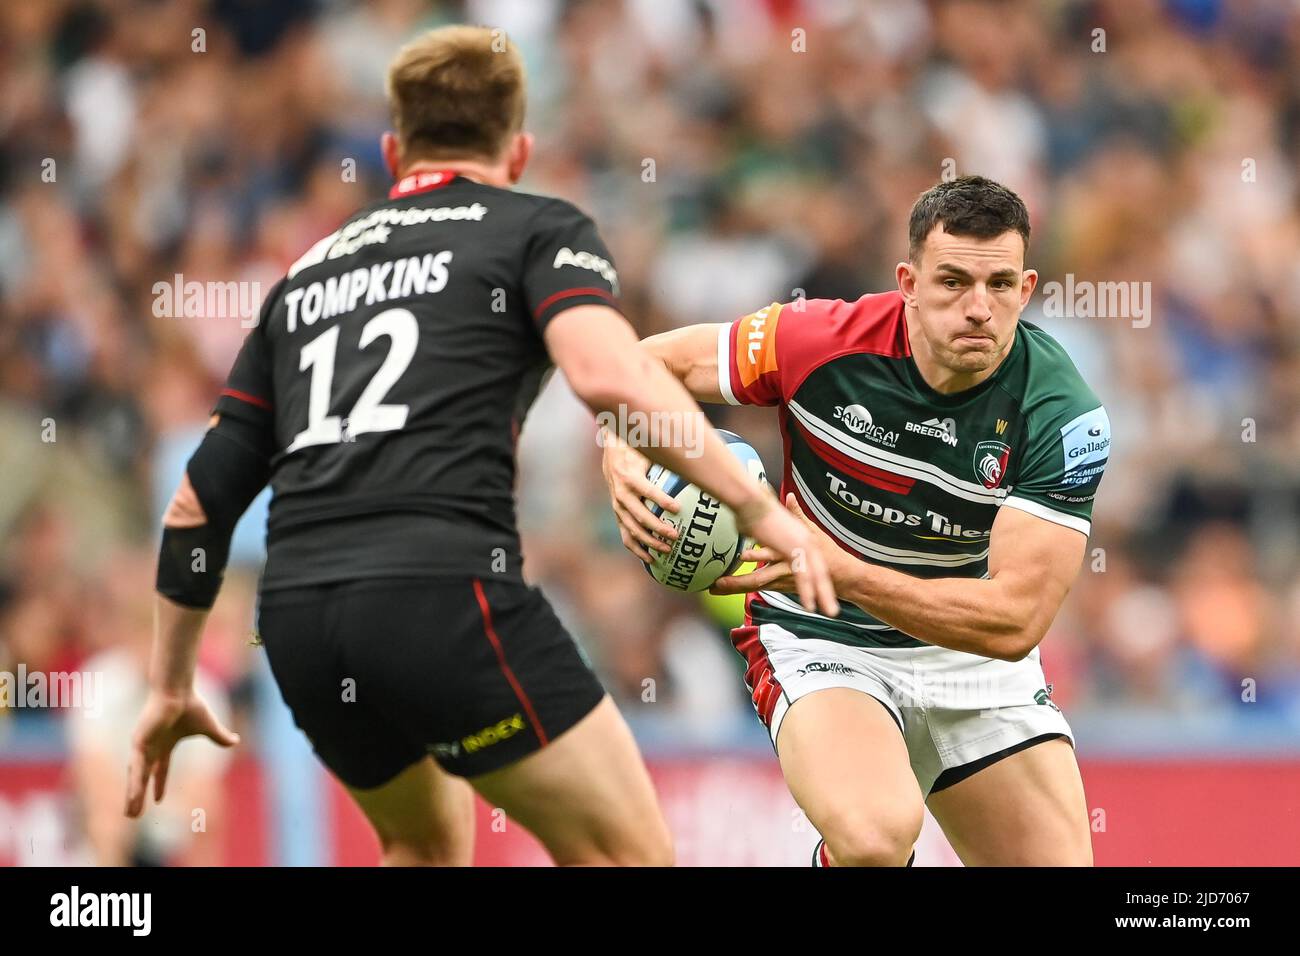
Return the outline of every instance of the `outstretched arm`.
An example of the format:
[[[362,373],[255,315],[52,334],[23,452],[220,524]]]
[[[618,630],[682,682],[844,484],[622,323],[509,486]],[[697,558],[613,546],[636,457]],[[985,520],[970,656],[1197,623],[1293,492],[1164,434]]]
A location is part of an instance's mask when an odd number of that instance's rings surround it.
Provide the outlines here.
[[[651,513],[644,502],[651,501],[672,513],[678,510],[675,502],[645,478],[651,460],[645,454],[616,439],[605,443],[602,461],[602,471],[610,493],[611,503],[625,548],[640,560],[650,562],[652,550],[668,554],[672,547],[665,540],[676,536],[672,525]],[[699,403],[724,404],[719,375],[720,358],[719,340],[728,325],[715,323],[688,326],[646,338],[638,344],[646,362],[660,365]]]
[[[922,579],[861,560],[846,552],[809,521],[828,564],[839,596],[907,634],[935,645],[997,659],[1013,661],[1025,658],[1042,639],[1063,602],[1080,567],[1087,539],[1082,533],[1015,508],[1000,508],[991,531],[989,553],[989,579],[946,578]],[[763,589],[788,590],[788,569],[779,560],[750,573],[723,578],[714,584],[715,593],[739,593]],[[774,556],[762,548],[745,553],[752,560],[771,561]],[[802,515],[791,495],[786,506]]]
[[[203,625],[219,589],[235,524],[267,481],[269,473],[270,439],[267,428],[218,414],[202,441],[166,511],[159,557],[154,638],[149,675],[150,694],[132,740],[125,810],[133,818],[142,812],[150,779],[154,782],[155,802],[163,797],[171,751],[184,736],[200,734],[225,747],[238,742],[238,737],[222,725],[194,689],[194,677]]]
[[[927,580],[859,561],[860,569],[841,593],[848,600],[887,623],[928,643],[1014,662],[1026,656],[1041,642],[1069,591],[1082,562],[1087,538],[1080,532],[1017,509],[1004,507],[997,513],[989,540],[989,579],[944,578]]]

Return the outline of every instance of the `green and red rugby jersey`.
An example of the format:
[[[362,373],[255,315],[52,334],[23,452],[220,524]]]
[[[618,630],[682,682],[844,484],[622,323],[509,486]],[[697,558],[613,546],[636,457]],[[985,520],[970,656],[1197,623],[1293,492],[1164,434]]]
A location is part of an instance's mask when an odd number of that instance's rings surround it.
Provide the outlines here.
[[[1020,320],[1010,351],[992,375],[975,387],[953,394],[938,393],[924,381],[911,356],[900,293],[867,294],[855,301],[811,300],[773,304],[721,328],[719,338],[719,390],[729,403],[778,407],[784,447],[781,498],[793,491],[806,515],[851,555],[922,578],[988,576],[989,535],[999,507],[1013,507],[1088,535],[1093,501],[1108,457],[1110,430],[1107,414],[1060,345],[1042,329]],[[762,590],[747,598],[747,624],[778,623],[797,635],[868,647],[918,647],[921,642],[845,602],[838,620],[806,611],[791,595]]]

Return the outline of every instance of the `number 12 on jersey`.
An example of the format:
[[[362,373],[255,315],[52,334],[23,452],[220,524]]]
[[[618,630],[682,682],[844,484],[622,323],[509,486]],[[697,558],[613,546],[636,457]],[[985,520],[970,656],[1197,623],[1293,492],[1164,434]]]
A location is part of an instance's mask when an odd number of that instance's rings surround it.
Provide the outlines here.
[[[328,415],[340,327],[334,326],[304,346],[301,351],[299,371],[311,370],[309,391],[307,428],[297,434],[286,450],[288,454],[305,447],[349,441],[359,434],[400,430],[405,426],[410,405],[380,403],[408,367],[415,353],[419,334],[418,323],[413,313],[407,309],[393,308],[375,315],[363,327],[358,348],[365,350],[379,335],[388,336],[391,344],[385,359],[364,389],[347,417],[346,434],[341,416]]]

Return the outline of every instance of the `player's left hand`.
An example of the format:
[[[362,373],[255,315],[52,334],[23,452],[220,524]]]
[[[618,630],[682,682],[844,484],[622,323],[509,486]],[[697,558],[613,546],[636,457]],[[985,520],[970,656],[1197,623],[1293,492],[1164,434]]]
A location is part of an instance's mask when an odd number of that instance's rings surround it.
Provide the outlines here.
[[[760,567],[746,574],[724,576],[718,579],[709,590],[714,595],[740,594],[761,590],[770,590],[793,593],[797,592],[797,583],[789,560],[779,560],[779,556],[769,548],[758,546],[743,550],[740,558],[745,562],[759,562]],[[847,562],[852,560],[838,545],[804,515],[793,493],[786,496],[785,507],[803,522],[826,565],[837,594]]]
[[[150,693],[133,738],[129,767],[125,812],[128,817],[138,817],[144,808],[149,782],[153,777],[155,803],[162,801],[172,751],[177,742],[186,736],[202,734],[225,748],[239,743],[239,735],[224,727],[203,699],[193,692],[183,696],[165,695],[155,691]]]

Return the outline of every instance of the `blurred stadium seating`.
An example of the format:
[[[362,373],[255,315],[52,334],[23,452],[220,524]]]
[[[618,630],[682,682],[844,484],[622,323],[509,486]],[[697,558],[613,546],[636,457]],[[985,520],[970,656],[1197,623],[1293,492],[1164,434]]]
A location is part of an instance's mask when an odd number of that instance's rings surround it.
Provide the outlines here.
[[[892,287],[913,197],[946,173],[985,173],[1022,193],[1034,219],[1030,264],[1050,280],[1150,282],[1150,320],[1044,316],[1039,296],[1025,315],[1058,336],[1108,407],[1116,436],[1083,573],[1042,648],[1055,697],[1076,727],[1100,863],[1300,863],[1300,9],[1286,0],[1109,0],[1041,3],[988,0],[481,0],[477,2],[43,0],[0,5],[0,671],[142,673],[158,519],[246,330],[239,314],[168,316],[157,286],[183,281],[256,283],[264,291],[313,242],[386,188],[376,141],[385,127],[382,69],[400,42],[422,28],[462,20],[505,28],[527,57],[537,155],[522,188],[565,196],[593,214],[618,264],[626,312],[643,335],[698,321],[721,321],[797,295],[851,298]],[[736,603],[671,597],[622,551],[607,507],[591,415],[555,380],[531,413],[521,444],[520,498],[529,576],[545,589],[585,646],[649,754],[686,863],[802,863],[815,839],[784,790],[725,637]],[[119,753],[135,714],[126,688],[94,733],[59,711],[0,708],[0,862],[372,862],[376,851],[291,724],[250,636],[265,503],[246,516],[203,650],[203,670],[246,741],[231,765],[195,756],[177,817],[154,814],[132,833],[117,813]],[[709,414],[779,460],[773,415],[728,407]],[[531,859],[532,849],[484,810],[480,861]],[[954,861],[931,827],[920,862]]]

